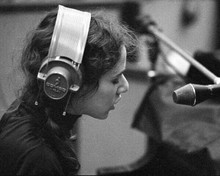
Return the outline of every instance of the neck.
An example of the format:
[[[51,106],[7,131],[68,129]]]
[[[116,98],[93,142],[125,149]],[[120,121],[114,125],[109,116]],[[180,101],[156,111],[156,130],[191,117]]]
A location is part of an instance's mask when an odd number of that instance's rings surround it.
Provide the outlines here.
[[[54,130],[57,134],[57,135],[61,137],[61,136],[70,137],[70,132],[72,128],[73,130],[74,125],[76,122],[76,120],[81,116],[79,115],[74,115],[66,114],[64,117],[61,112],[56,112],[54,109],[52,110],[53,109],[47,111],[47,113],[49,118],[48,119],[49,126],[51,126],[53,131]]]

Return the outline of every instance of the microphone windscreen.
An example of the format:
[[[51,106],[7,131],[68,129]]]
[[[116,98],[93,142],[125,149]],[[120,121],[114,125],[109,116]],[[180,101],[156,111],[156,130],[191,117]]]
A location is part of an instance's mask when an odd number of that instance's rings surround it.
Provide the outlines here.
[[[178,104],[189,105],[193,106],[195,105],[195,101],[196,97],[195,91],[192,85],[193,84],[188,84],[174,91],[172,97],[173,95],[173,101]]]

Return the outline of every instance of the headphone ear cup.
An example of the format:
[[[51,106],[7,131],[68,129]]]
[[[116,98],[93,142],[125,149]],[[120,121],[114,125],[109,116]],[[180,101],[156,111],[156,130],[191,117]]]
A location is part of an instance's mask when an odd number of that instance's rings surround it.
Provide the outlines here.
[[[69,60],[64,58],[58,57],[59,58],[51,59],[46,59],[43,63],[38,73],[38,78],[39,82],[43,82],[44,83],[43,88],[45,94],[50,98],[54,100],[58,100],[62,99],[66,96],[69,91],[75,92],[79,90],[81,83],[81,74],[80,70],[73,65]]]
[[[43,91],[50,99],[55,100],[60,100],[64,98],[70,91],[70,93],[78,91],[80,87],[82,77],[80,72],[79,67],[82,62],[82,60],[89,30],[91,18],[91,13],[85,12],[70,8],[59,5],[58,11],[50,45],[47,57],[42,64],[40,68],[38,73],[37,78],[39,82],[43,82]],[[67,105],[70,99],[68,98]]]

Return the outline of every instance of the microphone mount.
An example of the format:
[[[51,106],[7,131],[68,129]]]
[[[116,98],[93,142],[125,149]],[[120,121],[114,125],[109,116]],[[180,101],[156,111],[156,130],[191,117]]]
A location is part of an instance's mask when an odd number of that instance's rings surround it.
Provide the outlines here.
[[[153,35],[163,43],[179,54],[187,61],[195,67],[200,71],[215,84],[220,84],[220,78],[218,77],[201,64],[192,57],[192,56],[182,49],[165,35],[162,33],[160,29],[159,30],[155,22],[151,19],[149,15],[145,15],[147,16],[138,17],[137,20],[139,21],[140,27],[138,31],[139,33],[149,35]]]

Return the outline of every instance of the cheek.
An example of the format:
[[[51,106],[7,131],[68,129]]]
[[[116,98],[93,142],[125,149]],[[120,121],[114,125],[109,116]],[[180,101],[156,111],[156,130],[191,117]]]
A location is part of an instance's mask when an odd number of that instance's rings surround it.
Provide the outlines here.
[[[103,119],[107,118],[109,112],[112,107],[113,102],[112,93],[108,92],[97,92],[97,94],[95,94],[84,104],[85,108],[85,114],[92,116],[94,118],[99,119]]]
[[[114,88],[110,88],[110,86],[103,86],[105,87],[100,87],[100,88],[97,93],[94,97],[94,103],[99,103],[101,105],[108,104],[112,103],[112,102],[114,99],[116,92],[115,94],[116,90],[115,92]]]
[[[115,100],[116,95],[116,91],[117,91],[115,86],[113,84],[109,83],[104,83],[106,84],[101,84],[95,95],[93,96],[92,101],[94,105],[97,109],[100,108],[98,109],[103,109],[103,111],[105,111],[112,107],[113,104]]]

